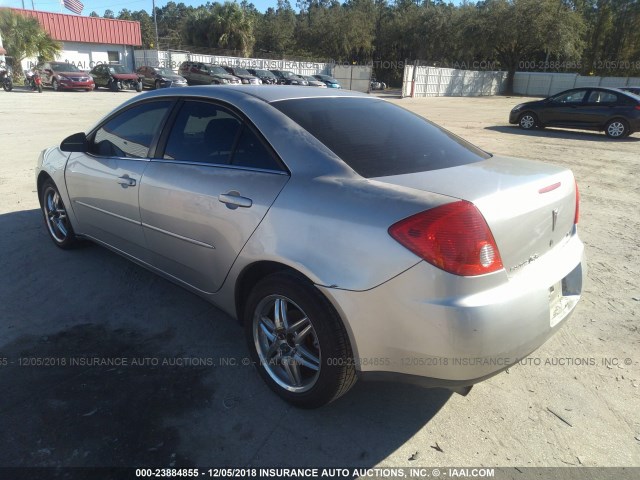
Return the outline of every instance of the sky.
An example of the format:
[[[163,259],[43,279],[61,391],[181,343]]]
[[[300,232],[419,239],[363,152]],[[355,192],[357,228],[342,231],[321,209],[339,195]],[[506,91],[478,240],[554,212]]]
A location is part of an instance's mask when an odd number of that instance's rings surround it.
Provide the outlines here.
[[[96,11],[101,17],[106,9],[110,9],[117,15],[120,10],[126,8],[132,11],[142,10],[143,9],[150,13],[152,10],[152,0],[114,0],[110,1],[106,0],[81,0],[84,5],[82,15],[87,16],[93,11]],[[73,13],[61,6],[59,0],[0,0],[0,6],[8,7],[21,8],[24,1],[24,8],[28,9],[32,9],[32,3],[36,10],[73,14]],[[267,8],[276,6],[278,0],[250,0],[256,7],[260,11],[264,12]],[[196,6],[205,4],[207,0],[182,0],[185,5],[189,5]],[[156,0],[156,6],[161,7],[165,5],[168,0]],[[173,0],[179,4],[180,0]],[[291,1],[292,5],[295,5],[295,1]],[[221,3],[225,0],[217,0]]]

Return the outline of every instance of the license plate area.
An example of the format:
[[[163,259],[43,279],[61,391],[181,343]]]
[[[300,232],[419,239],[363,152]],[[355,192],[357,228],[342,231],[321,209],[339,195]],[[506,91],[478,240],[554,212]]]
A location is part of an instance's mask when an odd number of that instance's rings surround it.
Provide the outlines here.
[[[580,265],[569,274],[569,275],[553,285],[548,289],[549,303],[550,327],[552,328],[564,319],[573,309],[579,300],[582,288],[582,270]]]

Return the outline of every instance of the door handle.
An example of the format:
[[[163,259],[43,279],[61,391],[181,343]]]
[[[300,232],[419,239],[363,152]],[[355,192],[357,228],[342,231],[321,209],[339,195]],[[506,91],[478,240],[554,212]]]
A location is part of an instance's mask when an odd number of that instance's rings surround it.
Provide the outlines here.
[[[118,184],[119,184],[124,188],[137,185],[136,184],[136,180],[125,175],[125,176],[120,177],[116,180]]]
[[[230,191],[224,194],[220,194],[217,199],[222,203],[226,204],[227,208],[231,209],[235,209],[239,207],[248,208],[252,206],[252,199],[240,196],[239,192],[235,191]]]

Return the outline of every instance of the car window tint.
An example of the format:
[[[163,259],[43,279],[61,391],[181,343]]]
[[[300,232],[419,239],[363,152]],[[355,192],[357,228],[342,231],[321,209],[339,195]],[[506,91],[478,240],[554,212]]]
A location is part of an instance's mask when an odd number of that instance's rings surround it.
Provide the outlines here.
[[[172,127],[166,146],[164,155],[164,159],[221,164],[229,164],[232,150],[241,124],[239,120],[227,110],[220,106],[204,102],[188,101],[183,104]]]
[[[271,103],[317,138],[360,175],[367,178],[427,171],[457,166],[479,161],[491,157],[487,153],[423,118],[404,109],[384,101],[368,98],[324,97],[280,101]]]
[[[616,103],[618,99],[617,95],[610,92],[600,91],[595,90],[590,93],[588,101],[590,103],[606,103],[610,104],[612,103]]]
[[[231,164],[239,166],[271,170],[281,170],[280,165],[261,141],[258,137],[248,126],[244,125],[237,145],[234,151]]]
[[[554,99],[555,102],[564,103],[581,103],[585,96],[587,90],[581,90],[577,91],[568,92],[557,96]]]
[[[97,130],[92,141],[89,146],[89,152],[101,156],[140,158],[144,158],[148,156],[151,143],[158,131],[162,121],[171,105],[171,101],[156,101],[142,104],[128,109],[109,121]]]

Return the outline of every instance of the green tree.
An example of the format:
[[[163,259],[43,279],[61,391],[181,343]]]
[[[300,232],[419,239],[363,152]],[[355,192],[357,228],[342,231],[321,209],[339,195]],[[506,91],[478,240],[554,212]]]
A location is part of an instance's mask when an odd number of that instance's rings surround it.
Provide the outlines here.
[[[3,41],[4,47],[12,58],[12,62],[14,74],[17,78],[21,72],[21,65],[23,60],[30,57],[37,57],[39,61],[54,60],[61,52],[61,44],[53,39],[43,30],[38,21],[34,18],[25,16],[8,9],[2,9],[0,12],[0,29],[3,33]]]
[[[241,51],[243,56],[249,56],[253,49],[255,41],[253,33],[254,27],[253,20],[237,3],[225,2],[222,6],[214,9],[213,17],[213,21],[215,28],[218,33],[218,43],[220,47]]]
[[[290,53],[296,50],[296,42],[294,37],[297,23],[295,12],[290,4],[289,0],[278,0],[276,9],[269,7],[264,14],[257,17],[256,22],[255,36],[256,38],[255,45],[258,50],[270,53],[274,53],[281,56],[288,52]]]
[[[584,45],[583,39],[584,27],[583,18],[574,10],[570,8],[560,0],[489,0],[477,4],[474,8],[466,8],[461,23],[467,50],[488,60],[496,58],[508,73],[506,93],[512,93],[514,76],[521,62],[543,55],[547,58],[562,59],[576,61],[580,59]]]
[[[122,9],[116,18],[123,20],[136,21],[140,22],[142,42],[142,47],[146,49],[155,48],[155,31],[152,17],[144,10],[130,12],[128,9]]]

